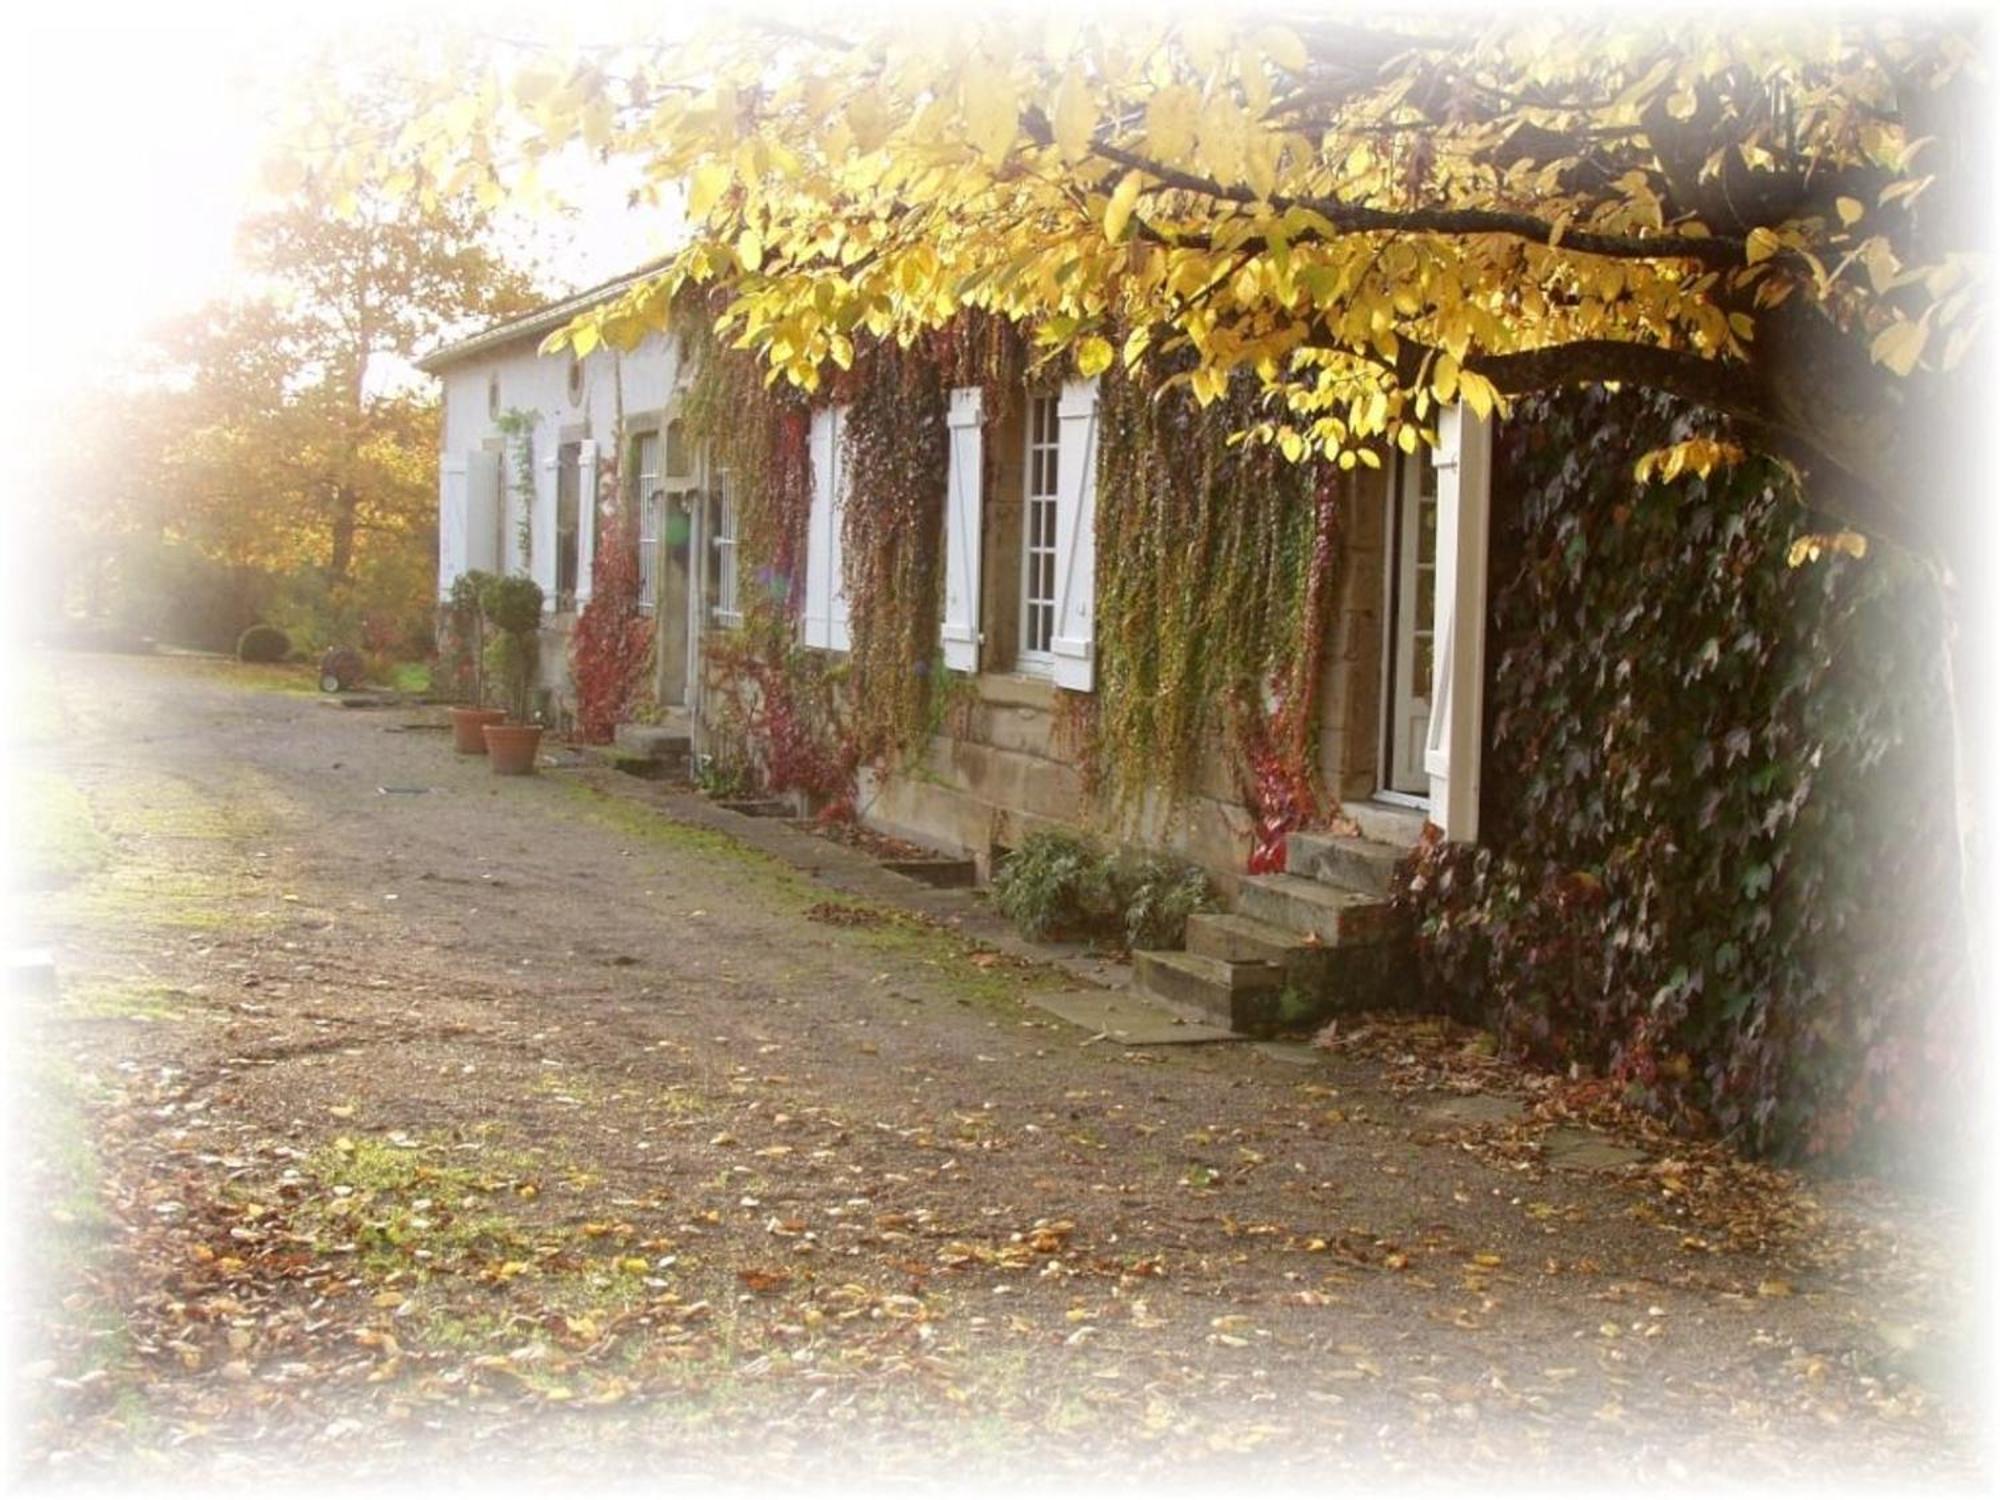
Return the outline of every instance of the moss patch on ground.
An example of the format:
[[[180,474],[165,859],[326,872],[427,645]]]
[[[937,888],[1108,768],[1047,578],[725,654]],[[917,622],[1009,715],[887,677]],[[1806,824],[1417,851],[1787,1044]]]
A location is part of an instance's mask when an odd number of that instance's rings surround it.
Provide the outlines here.
[[[838,904],[861,920],[822,927],[832,945],[904,959],[925,969],[929,977],[965,999],[988,1004],[1017,1000],[1023,990],[1060,987],[1072,981],[1052,967],[1002,957],[910,912],[867,898],[842,895]],[[556,783],[566,794],[582,802],[590,819],[632,837],[636,843],[702,858],[703,877],[762,898],[774,913],[799,916],[827,903],[830,888],[777,856],[754,848],[724,832],[674,820],[652,808],[608,794],[590,785],[565,780]]]
[[[103,867],[110,858],[111,846],[97,825],[89,800],[69,778],[53,772],[25,772],[16,781],[14,807],[18,872],[30,889],[66,886]]]

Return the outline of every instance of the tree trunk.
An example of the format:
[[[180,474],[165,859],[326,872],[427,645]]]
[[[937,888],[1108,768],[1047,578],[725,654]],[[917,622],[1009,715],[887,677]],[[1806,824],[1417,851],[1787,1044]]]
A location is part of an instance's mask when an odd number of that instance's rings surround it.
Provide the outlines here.
[[[351,571],[357,530],[359,496],[349,487],[344,485],[336,488],[331,529],[331,549],[327,570],[328,581],[336,584],[347,583]]]

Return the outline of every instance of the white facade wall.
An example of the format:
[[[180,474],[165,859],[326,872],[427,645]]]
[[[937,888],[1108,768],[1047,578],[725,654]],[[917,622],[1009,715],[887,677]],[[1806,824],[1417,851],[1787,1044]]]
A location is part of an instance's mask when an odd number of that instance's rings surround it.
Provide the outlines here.
[[[568,354],[538,354],[539,334],[455,362],[442,373],[443,401],[441,456],[445,464],[483,450],[503,456],[502,502],[496,544],[502,572],[527,572],[552,595],[555,587],[557,470],[551,461],[564,441],[588,437],[606,460],[616,455],[620,385],[627,417],[660,412],[674,391],[679,371],[670,341],[656,335],[628,354],[600,348],[584,360],[582,399],[572,403],[568,389]],[[495,411],[533,413],[532,444],[535,489],[530,546],[525,568],[519,544],[517,482],[513,469],[516,445],[501,430]],[[581,497],[578,589],[587,597],[594,522],[593,496]],[[442,600],[465,565],[463,560],[440,555],[439,596]],[[491,380],[498,377],[498,406],[490,404]]]

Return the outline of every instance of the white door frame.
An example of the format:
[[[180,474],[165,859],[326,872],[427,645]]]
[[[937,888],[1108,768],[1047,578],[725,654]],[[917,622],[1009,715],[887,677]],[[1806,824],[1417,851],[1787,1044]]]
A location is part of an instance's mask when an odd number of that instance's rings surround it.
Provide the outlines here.
[[[1425,559],[1423,516],[1427,480],[1433,507],[1436,503],[1436,471],[1426,450],[1400,457],[1392,469],[1388,514],[1387,596],[1391,602],[1385,633],[1383,768],[1379,794],[1383,799],[1423,807],[1431,791],[1425,761],[1433,686],[1430,673],[1419,666],[1419,642],[1432,646],[1428,665],[1434,670],[1436,610],[1420,615],[1422,575],[1430,573],[1435,602],[1436,526],[1432,526],[1430,556]]]
[[[1434,682],[1424,763],[1430,782],[1430,819],[1451,842],[1477,841],[1483,724],[1484,661],[1493,428],[1458,404],[1441,412],[1435,462],[1438,475],[1438,511]]]

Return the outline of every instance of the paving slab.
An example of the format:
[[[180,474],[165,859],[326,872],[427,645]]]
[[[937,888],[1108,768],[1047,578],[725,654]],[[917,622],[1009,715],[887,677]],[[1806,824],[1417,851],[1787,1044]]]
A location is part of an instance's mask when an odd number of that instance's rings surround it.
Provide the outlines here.
[[[1452,1124],[1483,1124],[1509,1122],[1523,1118],[1524,1106],[1521,1101],[1497,1095],[1475,1093],[1442,1099],[1425,1107],[1421,1113],[1427,1121]]]
[[[1544,1139],[1543,1144],[1548,1164],[1558,1169],[1588,1171],[1617,1169],[1639,1164],[1646,1160],[1645,1152],[1587,1130],[1564,1127],[1551,1130]]]
[[[1102,990],[1079,990],[1029,994],[1031,1003],[1097,1035],[1123,1046],[1141,1047],[1242,1041],[1242,1036],[1227,1029],[1188,1020],[1155,1003],[1126,991]]]
[[[1268,1041],[1253,1043],[1253,1050],[1275,1061],[1292,1066],[1303,1067],[1315,1066],[1326,1058],[1325,1052],[1306,1043],[1277,1042]]]

